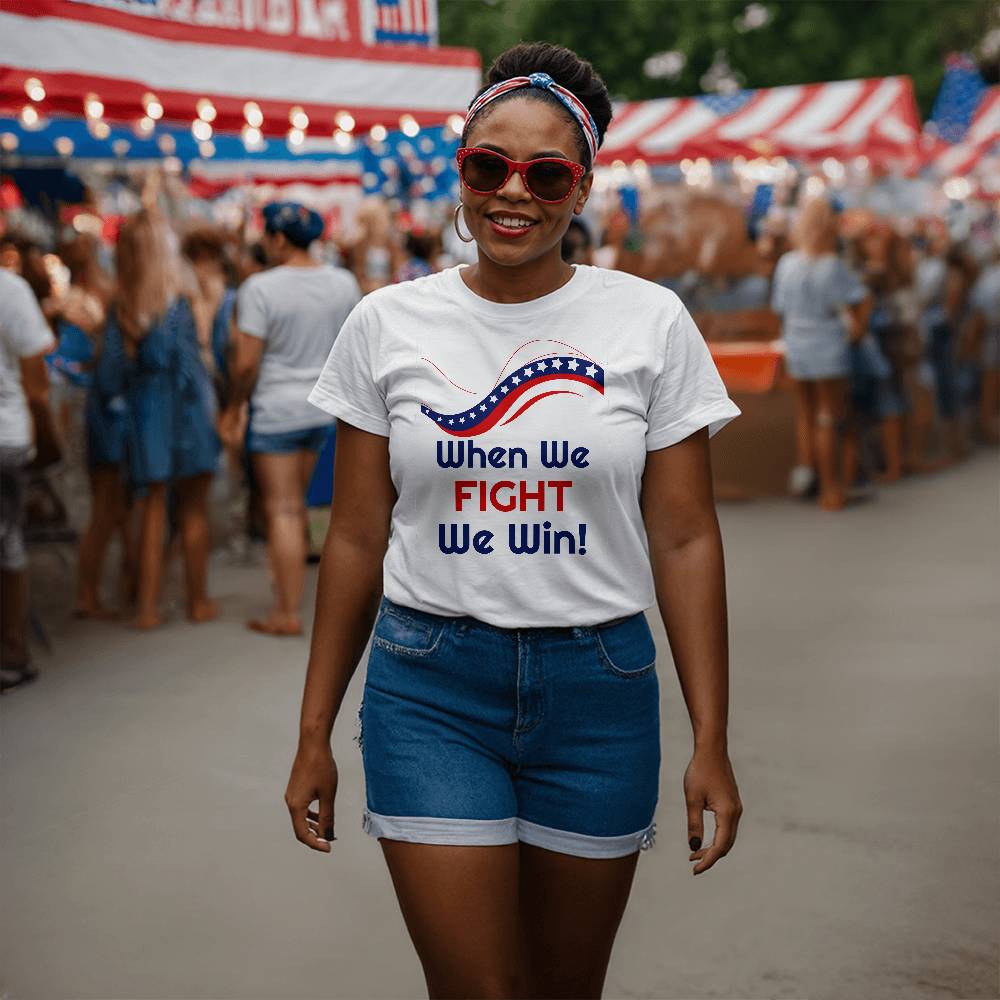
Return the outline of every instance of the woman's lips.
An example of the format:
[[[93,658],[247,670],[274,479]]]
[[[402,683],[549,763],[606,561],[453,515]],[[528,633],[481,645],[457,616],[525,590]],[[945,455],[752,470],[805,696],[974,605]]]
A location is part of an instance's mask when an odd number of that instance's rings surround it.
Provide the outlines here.
[[[529,225],[516,227],[511,227],[502,225],[493,218],[487,217],[492,228],[497,234],[505,237],[514,239],[522,237],[533,230],[536,226],[538,222],[534,222]]]

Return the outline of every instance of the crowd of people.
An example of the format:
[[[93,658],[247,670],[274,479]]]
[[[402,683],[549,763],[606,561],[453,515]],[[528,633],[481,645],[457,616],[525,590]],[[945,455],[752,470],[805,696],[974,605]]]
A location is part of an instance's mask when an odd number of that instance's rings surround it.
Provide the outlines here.
[[[2,476],[3,690],[35,677],[26,637],[27,591],[24,534],[27,481],[63,477],[49,499],[58,512],[78,489],[89,493],[88,518],[80,527],[74,615],[94,619],[128,618],[139,630],[159,627],[165,554],[176,548],[183,556],[186,612],[191,623],[209,622],[219,614],[209,584],[210,502],[213,480],[225,478],[245,515],[239,529],[266,540],[275,601],[247,627],[272,636],[300,635],[308,541],[306,494],[320,455],[335,433],[331,418],[306,400],[345,318],[362,296],[384,284],[412,279],[455,263],[441,230],[413,225],[401,229],[378,203],[362,206],[360,239],[323,242],[323,218],[300,204],[279,201],[265,207],[259,242],[206,221],[179,226],[163,208],[155,174],[149,174],[139,209],[122,222],[110,266],[100,237],[68,227],[51,254],[12,230],[0,231],[0,468]],[[1000,442],[1000,232],[992,218],[990,243],[955,240],[940,217],[911,220],[906,227],[866,210],[841,211],[826,195],[802,199],[794,213],[773,213],[748,229],[742,213],[708,198],[651,207],[639,221],[615,210],[599,231],[575,218],[563,241],[564,260],[628,270],[676,290],[709,340],[781,340],[796,395],[796,460],[788,491],[836,511],[882,484],[961,461],[976,445]],[[120,553],[121,572],[108,574],[104,565],[110,549]],[[109,574],[120,581],[113,599],[105,592]]]

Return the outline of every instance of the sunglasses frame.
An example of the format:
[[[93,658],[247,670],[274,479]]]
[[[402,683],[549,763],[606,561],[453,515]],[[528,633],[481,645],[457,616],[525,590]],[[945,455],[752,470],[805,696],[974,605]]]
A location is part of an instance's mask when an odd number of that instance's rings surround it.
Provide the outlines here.
[[[490,195],[504,187],[515,171],[520,174],[525,187],[536,201],[546,204],[559,204],[567,200],[577,188],[581,179],[587,172],[587,168],[577,162],[558,157],[542,157],[527,161],[516,161],[494,150],[481,147],[461,147],[456,152],[456,159],[461,183],[470,191],[478,195]],[[539,197],[532,188],[527,176],[527,170],[534,164],[552,162],[568,167],[572,173],[573,181],[565,196],[555,200]],[[480,190],[472,187],[466,182],[462,172],[462,165],[465,159],[473,153],[486,154],[497,158],[506,164],[507,174],[497,186],[488,190]]]

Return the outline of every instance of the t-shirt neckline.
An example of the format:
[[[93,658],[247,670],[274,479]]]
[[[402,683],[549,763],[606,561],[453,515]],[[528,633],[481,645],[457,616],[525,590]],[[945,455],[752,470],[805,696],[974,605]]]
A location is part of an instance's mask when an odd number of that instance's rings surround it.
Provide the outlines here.
[[[549,293],[526,301],[511,303],[502,303],[486,299],[471,290],[461,276],[461,270],[471,265],[458,264],[449,269],[452,286],[456,295],[465,306],[481,314],[497,318],[512,319],[532,317],[565,305],[581,293],[586,279],[586,274],[592,269],[585,265],[573,264],[574,272],[570,279],[560,287]]]

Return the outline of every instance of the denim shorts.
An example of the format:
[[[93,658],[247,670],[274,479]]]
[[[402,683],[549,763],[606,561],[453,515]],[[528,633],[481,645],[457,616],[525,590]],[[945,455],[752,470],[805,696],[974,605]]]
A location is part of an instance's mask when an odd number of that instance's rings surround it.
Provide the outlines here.
[[[262,433],[254,430],[251,424],[247,432],[245,446],[248,453],[292,453],[300,451],[320,451],[325,443],[333,425],[326,424],[319,426],[292,431],[272,433]]]
[[[613,858],[648,848],[654,843],[660,767],[660,708],[655,644],[643,612],[598,626],[505,629],[468,617],[444,617],[401,606],[383,598],[374,629],[357,730],[367,787],[362,829],[375,838],[453,845],[503,845],[519,841],[580,857]]]

